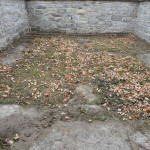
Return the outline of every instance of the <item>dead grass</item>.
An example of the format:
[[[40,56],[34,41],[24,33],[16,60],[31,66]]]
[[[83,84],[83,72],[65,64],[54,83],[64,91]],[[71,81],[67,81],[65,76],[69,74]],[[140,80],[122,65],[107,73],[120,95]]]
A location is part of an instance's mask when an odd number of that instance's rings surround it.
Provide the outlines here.
[[[120,52],[128,52],[134,48],[135,46],[136,48],[136,42],[134,40],[135,36],[131,35],[127,36],[129,37],[112,37],[114,36],[99,38],[90,38],[89,42],[83,45],[83,47],[87,48],[90,51],[103,51]]]

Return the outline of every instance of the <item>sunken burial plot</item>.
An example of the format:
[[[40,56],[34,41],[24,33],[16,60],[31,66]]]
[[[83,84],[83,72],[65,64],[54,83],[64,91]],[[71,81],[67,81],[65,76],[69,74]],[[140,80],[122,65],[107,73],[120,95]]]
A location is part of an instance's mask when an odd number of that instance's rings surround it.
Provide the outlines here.
[[[139,117],[148,118],[150,111],[150,73],[148,68],[134,56],[140,53],[149,53],[149,44],[132,34],[103,34],[106,33],[127,33],[132,32],[149,42],[150,38],[148,19],[150,14],[149,10],[150,6],[149,2],[113,1],[74,1],[70,2],[66,1],[16,1],[12,5],[22,16],[14,16],[15,12],[9,13],[11,18],[15,25],[12,29],[8,26],[1,26],[1,31],[2,37],[1,39],[2,47],[4,47],[14,39],[29,31],[30,27],[34,30],[49,32],[55,32],[74,34],[80,34],[80,36],[66,35],[67,34],[60,35],[36,34],[35,36],[26,47],[23,58],[11,66],[1,65],[1,91],[0,104],[15,103],[25,105],[52,105],[68,103],[70,99],[74,97],[75,93],[75,89],[78,84],[92,84],[94,88],[94,92],[98,95],[98,99],[91,103],[113,108],[121,114],[131,118]],[[9,9],[0,9],[2,16],[6,19],[6,14]],[[1,1],[1,6],[9,7],[7,6],[13,2],[8,0],[6,5],[5,1]],[[90,34],[90,36],[81,36],[81,34]],[[103,35],[95,35],[100,33]],[[16,17],[17,21],[13,20]],[[81,102],[86,104],[86,101]]]

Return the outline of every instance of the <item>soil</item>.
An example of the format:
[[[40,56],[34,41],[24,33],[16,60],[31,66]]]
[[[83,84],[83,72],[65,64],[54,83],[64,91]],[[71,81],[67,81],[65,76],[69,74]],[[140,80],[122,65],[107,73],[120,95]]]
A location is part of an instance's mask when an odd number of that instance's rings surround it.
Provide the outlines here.
[[[142,120],[134,120],[122,121],[116,114],[111,111],[108,111],[103,108],[93,105],[74,105],[68,105],[43,108],[36,107],[24,108],[20,106],[14,105],[4,105],[0,106],[0,116],[3,118],[0,118],[0,138],[1,140],[0,145],[0,149],[9,150],[9,149],[16,150],[50,150],[48,149],[57,150],[69,150],[71,149],[76,150],[87,149],[91,150],[108,149],[122,150],[124,149],[128,150],[133,149],[133,150],[149,148],[148,146],[150,133],[149,122]],[[12,140],[15,144],[12,146],[5,146],[5,139]],[[13,139],[15,134],[19,135],[19,140],[13,140]],[[102,116],[106,116],[106,120],[101,120],[100,117]],[[11,108],[11,113],[6,113],[10,110]],[[7,112],[4,114],[3,112]]]

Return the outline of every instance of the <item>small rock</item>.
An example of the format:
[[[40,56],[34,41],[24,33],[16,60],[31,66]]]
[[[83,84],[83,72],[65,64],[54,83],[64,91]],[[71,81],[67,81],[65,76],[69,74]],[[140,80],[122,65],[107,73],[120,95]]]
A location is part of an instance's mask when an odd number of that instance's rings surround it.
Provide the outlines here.
[[[97,96],[93,94],[93,88],[89,86],[85,85],[80,84],[82,85],[77,86],[75,92],[76,90],[76,93],[82,97],[84,97],[88,102],[92,102],[96,100],[97,100]]]
[[[34,108],[28,108],[26,109],[18,105],[0,105],[0,119],[2,119],[8,117],[12,115],[17,115],[17,114],[29,116],[31,117],[32,115],[32,118],[37,117],[39,115]]]
[[[87,121],[90,123],[93,121],[90,119]]]
[[[137,57],[143,61],[145,63],[148,68],[150,68],[150,54],[139,54]]]
[[[21,112],[22,112],[22,108],[20,106],[16,105],[1,105],[0,108],[0,119],[7,117],[13,114],[17,114]]]

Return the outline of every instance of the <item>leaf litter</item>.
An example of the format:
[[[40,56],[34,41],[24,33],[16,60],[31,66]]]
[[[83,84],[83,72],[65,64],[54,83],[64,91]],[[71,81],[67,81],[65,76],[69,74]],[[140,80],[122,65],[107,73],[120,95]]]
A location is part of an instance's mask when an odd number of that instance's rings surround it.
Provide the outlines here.
[[[39,104],[47,105],[66,104],[74,95],[74,90],[78,83],[87,84],[93,84],[95,92],[99,95],[99,99],[95,103],[104,107],[110,108],[111,107],[115,109],[119,114],[129,119],[138,118],[148,118],[150,115],[150,72],[143,63],[131,55],[121,56],[113,55],[106,50],[119,50],[123,52],[128,51],[137,44],[134,40],[134,38],[130,33],[129,36],[121,38],[108,37],[103,39],[98,40],[98,38],[94,37],[90,41],[83,44],[80,44],[75,36],[71,37],[63,35],[57,36],[53,36],[49,38],[35,38],[24,52],[25,56],[14,65],[11,68],[8,66],[0,64],[0,73],[1,79],[0,88],[0,103],[14,103],[26,105]],[[82,51],[85,47],[88,51],[86,52]],[[97,48],[96,52],[92,51]],[[71,119],[65,118],[69,121]]]

